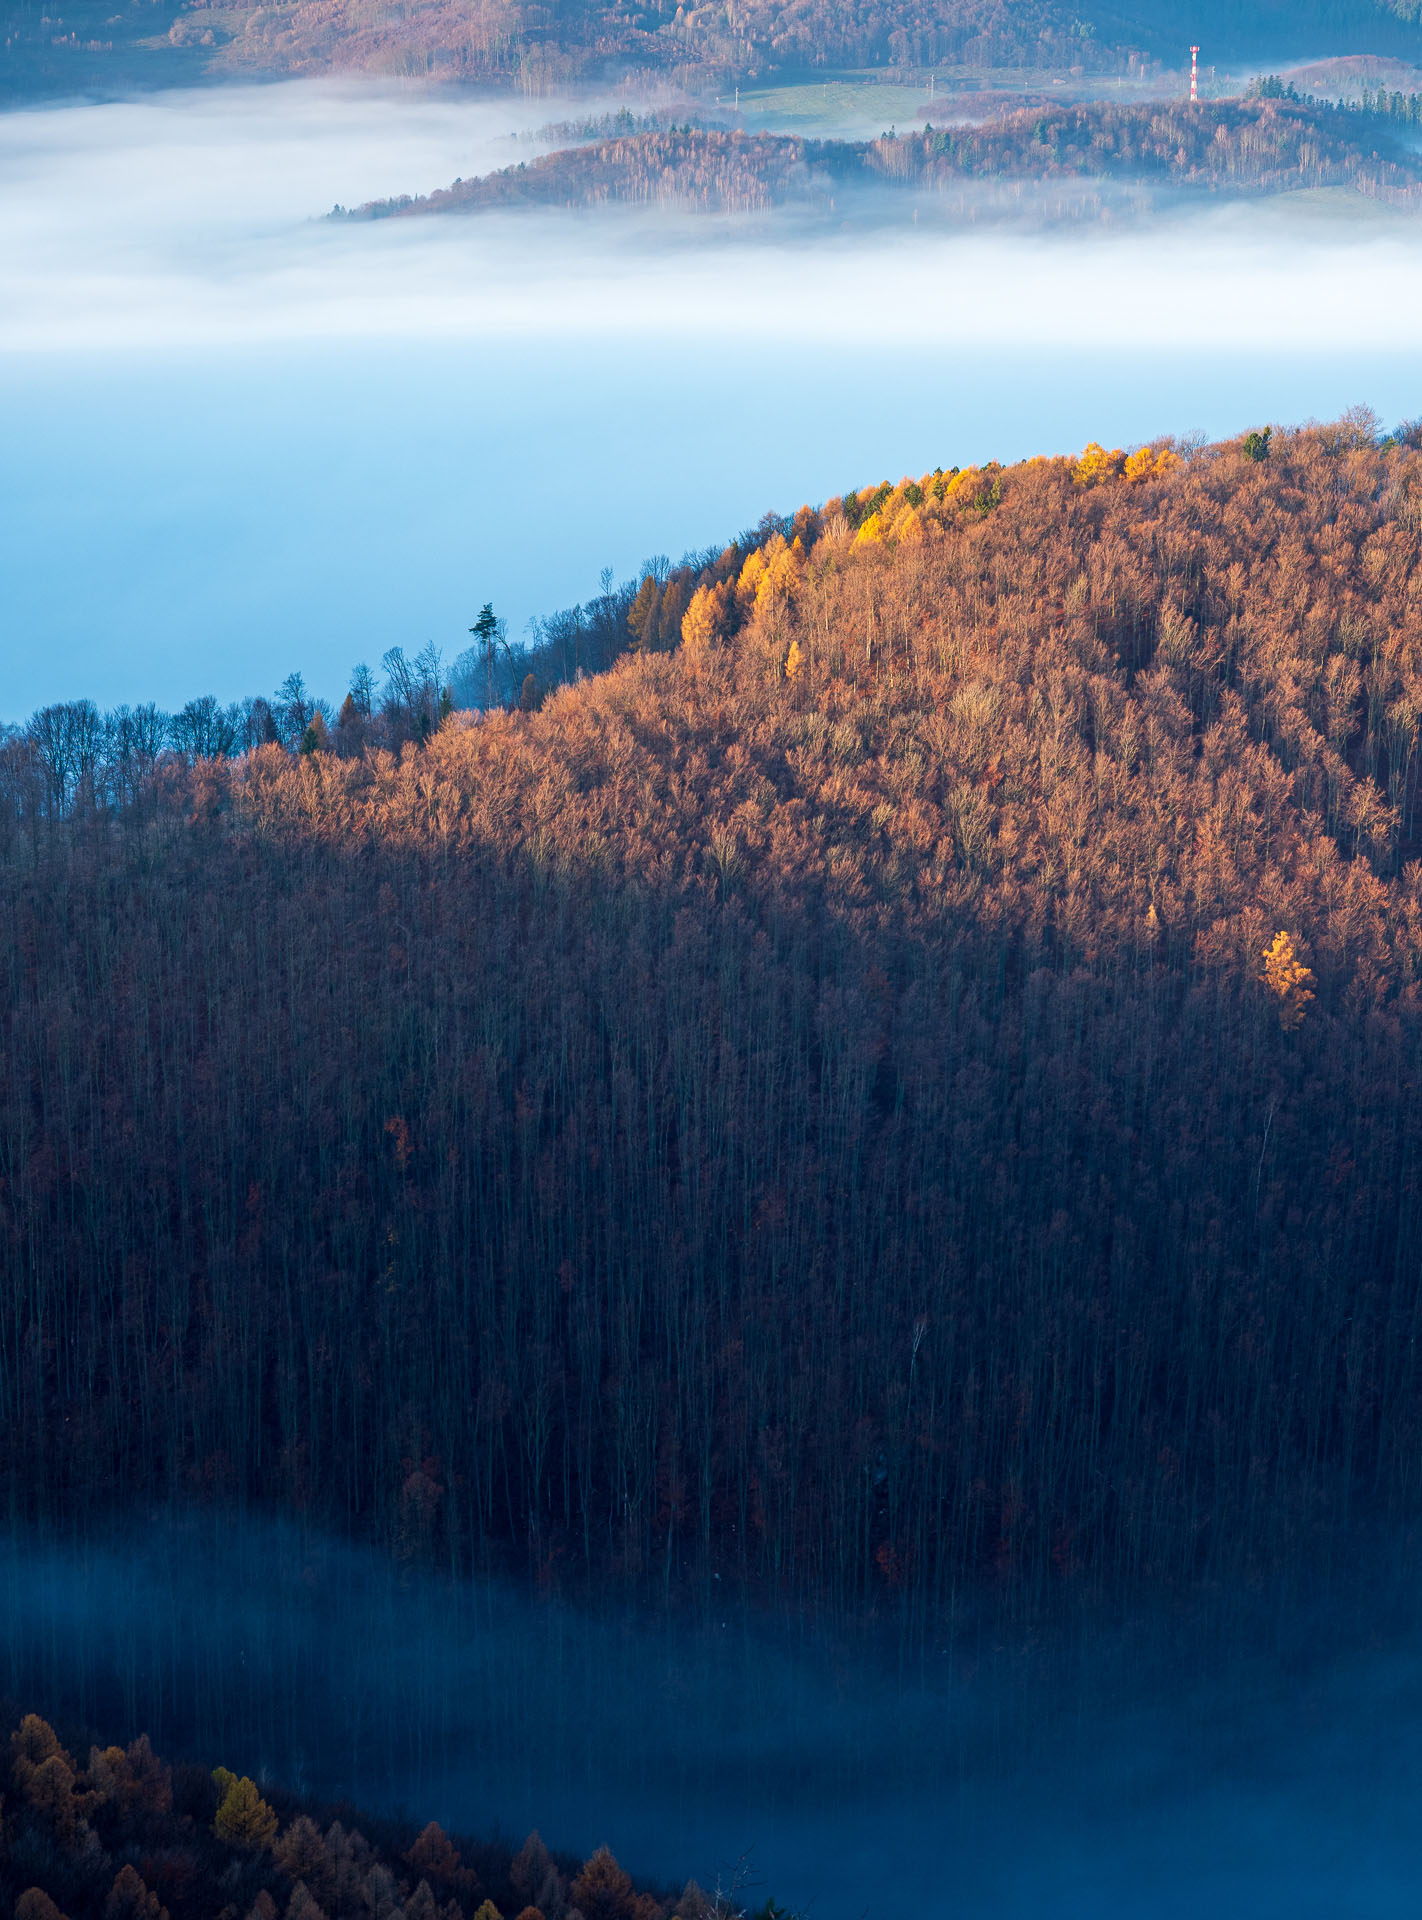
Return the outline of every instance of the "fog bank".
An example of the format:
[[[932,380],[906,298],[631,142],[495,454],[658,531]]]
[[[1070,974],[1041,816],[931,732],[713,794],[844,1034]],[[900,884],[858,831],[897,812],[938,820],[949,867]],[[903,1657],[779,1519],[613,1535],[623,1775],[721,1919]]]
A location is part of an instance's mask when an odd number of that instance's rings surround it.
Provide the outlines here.
[[[1411,348],[1422,285],[1422,250],[1412,224],[1360,198],[1292,195],[1293,209],[1232,207],[1189,223],[1111,235],[1072,228],[1058,235],[806,232],[797,223],[613,210],[390,221],[355,228],[317,221],[332,205],[427,189],[533,156],[540,148],[510,135],[575,109],[568,102],[492,103],[302,82],[0,115],[0,246],[7,261],[0,353],[233,346],[317,339],[623,338],[734,337],[768,349],[908,336],[962,349],[994,345],[1313,351],[1347,340],[1354,350]]]
[[[598,573],[727,539],[764,513],[910,471],[1199,429],[1215,434],[1372,403],[1388,420],[1419,411],[1415,346],[1422,274],[1418,229],[1364,201],[1314,196],[1122,231],[813,231],[795,219],[732,220],[614,210],[332,225],[316,218],[334,203],[429,188],[539,151],[523,134],[588,103],[516,102],[304,82],[0,115],[0,492],[6,674],[0,720],[65,697],[161,702],[268,691],[294,667],[338,698],[353,661],[432,640],[457,653],[479,604],[491,599],[518,637],[529,617],[595,593]]]
[[[549,1843],[583,1853],[604,1840],[642,1874],[726,1884],[741,1870],[757,1903],[768,1893],[823,1920],[904,1913],[1356,1916],[1413,1913],[1422,1858],[1422,1644],[1409,1562],[1393,1551],[1325,1597],[1267,1593],[1174,1606],[1173,1617],[1061,1631],[1024,1648],[967,1634],[909,1658],[886,1632],[856,1641],[742,1613],[602,1618],[507,1587],[443,1582],[299,1531],[204,1517],[129,1530],[141,1544],[77,1549],[22,1538],[0,1552],[0,1687],[24,1705],[87,1717],[108,1736],[148,1730],[161,1746],[473,1832],[541,1830]]]

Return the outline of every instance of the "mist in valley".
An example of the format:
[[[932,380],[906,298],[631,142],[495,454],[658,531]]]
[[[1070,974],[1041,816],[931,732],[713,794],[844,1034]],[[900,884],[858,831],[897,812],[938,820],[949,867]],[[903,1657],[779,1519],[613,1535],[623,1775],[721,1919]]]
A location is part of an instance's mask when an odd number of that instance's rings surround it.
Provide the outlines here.
[[[330,206],[432,187],[539,153],[538,128],[608,104],[544,99],[515,101],[304,82],[0,115],[0,240],[8,265],[0,301],[0,483],[9,507],[0,534],[7,589],[7,718],[54,699],[231,698],[268,687],[294,668],[337,696],[354,660],[432,639],[456,652],[480,603],[492,599],[516,637],[530,617],[591,596],[604,566],[626,578],[645,557],[723,542],[765,513],[906,471],[1196,430],[1219,433],[1371,403],[1387,421],[1417,411],[1415,341],[1422,257],[1413,223],[1360,197],[1324,194],[1112,227],[906,224],[898,194],[892,224],[808,222],[795,213],[741,219],[629,208],[330,224]]]
[[[965,1616],[927,1645],[907,1643],[889,1620],[853,1633],[716,1603],[603,1614],[507,1585],[446,1581],[295,1529],[207,1514],[136,1522],[106,1546],[11,1537],[0,1561],[0,1687],[15,1703],[117,1738],[148,1729],[161,1750],[243,1768],[313,1796],[518,1840],[535,1825],[550,1845],[582,1856],[606,1841],[631,1870],[677,1888],[686,1877],[831,1920],[917,1909],[929,1913],[1389,1915],[1414,1911],[1422,1846],[1415,1810],[1422,1792],[1422,1655],[1411,1548],[1364,1545],[1328,1579],[1176,1601],[1130,1623],[1082,1611],[1018,1644]]]

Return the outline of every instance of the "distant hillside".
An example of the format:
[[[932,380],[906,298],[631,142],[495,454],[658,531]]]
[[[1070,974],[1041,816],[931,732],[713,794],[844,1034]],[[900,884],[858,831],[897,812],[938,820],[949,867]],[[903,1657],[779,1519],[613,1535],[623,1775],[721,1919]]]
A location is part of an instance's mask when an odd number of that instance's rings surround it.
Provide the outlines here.
[[[1134,43],[1178,65],[1178,49],[1200,43],[1205,63],[1237,66],[1241,63],[1364,53],[1417,57],[1419,0],[1098,0],[1086,10],[1097,37],[1110,44]]]
[[[1399,91],[1405,96],[1422,91],[1422,69],[1407,61],[1359,55],[1314,61],[1290,68],[1283,78],[1299,93],[1357,101],[1364,93],[1376,94],[1378,90]]]
[[[388,1819],[353,1816],[350,1807],[321,1809],[223,1768],[166,1763],[143,1736],[124,1747],[90,1745],[86,1759],[69,1752],[45,1720],[27,1713],[0,1752],[4,1815],[0,1849],[0,1909],[15,1920],[315,1920],[558,1920],[575,1909],[592,1920],[733,1920],[691,1883],[677,1904],[637,1890],[605,1849],[583,1864],[550,1854],[536,1833],[517,1851],[492,1841],[454,1843],[434,1822],[419,1830]]]
[[[1246,440],[938,471],[849,493],[549,626],[570,675],[619,627],[626,656],[608,671],[483,718],[427,702],[397,659],[383,719],[358,685],[338,722],[262,723],[249,750],[82,706],[47,709],[0,750],[0,1487],[12,1512],[84,1522],[149,1500],[239,1500],[299,1511],[415,1561],[532,1569],[543,1582],[804,1595],[830,1611],[932,1621],[965,1597],[1032,1610],[1075,1593],[1197,1582],[1327,1553],[1345,1519],[1422,1515],[1422,452],[1361,418]]]
[[[841,196],[889,188],[935,197],[947,208],[976,214],[986,205],[979,194],[960,191],[1000,183],[1146,186],[1156,207],[1162,194],[1244,195],[1341,185],[1400,206],[1416,205],[1422,163],[1369,116],[1272,100],[1264,102],[1120,107],[1103,103],[1035,108],[979,124],[851,143],[684,127],[600,139],[422,196],[372,202],[339,217],[362,219],[539,206],[578,208],[617,202],[740,212],[790,205],[838,208]],[[1061,209],[1088,215],[1121,203],[1078,195]],[[1033,203],[1006,201],[1008,210]]]
[[[107,0],[4,0],[5,62],[0,87],[8,95],[88,85],[165,84],[199,74],[357,71],[517,84],[531,90],[652,75],[704,92],[777,74],[817,77],[836,70],[911,77],[931,68],[1054,70],[1061,77],[1140,72],[1147,66],[1179,73],[1192,43],[1203,43],[1207,68],[1358,53],[1417,59],[1422,40],[1416,0],[1107,0],[1087,8],[1059,0],[860,0],[851,8],[830,0],[715,0],[688,6],[667,0],[425,0],[413,6],[374,0],[160,0],[148,18],[110,12]]]
[[[1379,0],[1198,0],[1141,0],[1083,9],[1064,0],[860,0],[851,8],[827,0],[737,0],[737,4],[680,5],[674,0],[568,0],[555,10],[524,0],[429,0],[417,10],[384,6],[373,0],[275,0],[256,9],[242,0],[199,16],[232,19],[234,58],[300,69],[324,65],[513,76],[544,85],[581,77],[618,78],[629,69],[657,71],[692,86],[752,80],[775,72],[816,74],[824,70],[917,70],[940,66],[1075,69],[1084,74],[1120,72],[1141,54],[1179,71],[1192,42],[1209,39],[1208,60],[1224,63],[1352,52],[1416,55],[1420,36],[1406,0],[1394,7]]]

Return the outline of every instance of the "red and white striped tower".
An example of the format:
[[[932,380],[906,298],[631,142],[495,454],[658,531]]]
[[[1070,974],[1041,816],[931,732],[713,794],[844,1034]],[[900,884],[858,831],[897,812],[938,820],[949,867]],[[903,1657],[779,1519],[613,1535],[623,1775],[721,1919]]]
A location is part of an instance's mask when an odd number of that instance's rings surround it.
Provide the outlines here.
[[[1198,46],[1192,46],[1190,50],[1192,55],[1190,98],[1192,103],[1198,103],[1198,54],[1200,50]]]

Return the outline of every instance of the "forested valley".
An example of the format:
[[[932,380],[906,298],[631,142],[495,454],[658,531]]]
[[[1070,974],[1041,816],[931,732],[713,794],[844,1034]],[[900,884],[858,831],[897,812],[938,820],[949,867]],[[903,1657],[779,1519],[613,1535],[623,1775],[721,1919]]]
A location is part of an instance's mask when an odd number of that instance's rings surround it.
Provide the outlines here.
[[[1039,1617],[1070,1596],[1171,1591],[1329,1558],[1354,1523],[1415,1517],[1419,1493],[1419,1019],[1422,1015],[1420,436],[1355,415],[1333,425],[943,472],[844,494],[548,622],[540,677],[472,712],[395,658],[382,706],[364,675],[339,713],[311,708],[296,684],[202,740],[142,716],[50,707],[0,746],[0,1224],[0,1474],[13,1520],[82,1532],[146,1502],[295,1512],[427,1567],[518,1572],[554,1592],[731,1593],[925,1630],[969,1595],[1002,1614]]]

